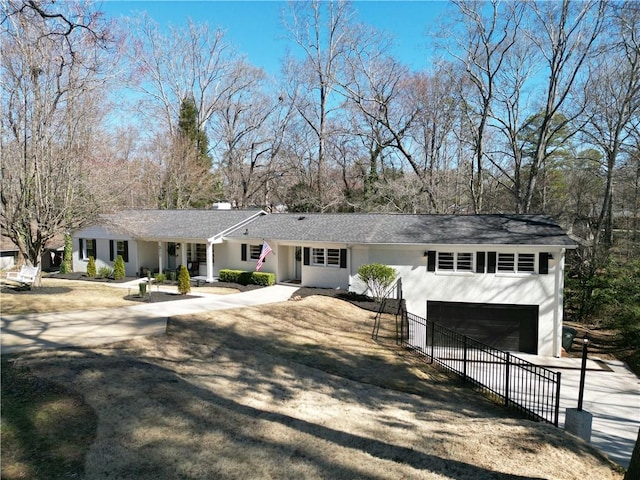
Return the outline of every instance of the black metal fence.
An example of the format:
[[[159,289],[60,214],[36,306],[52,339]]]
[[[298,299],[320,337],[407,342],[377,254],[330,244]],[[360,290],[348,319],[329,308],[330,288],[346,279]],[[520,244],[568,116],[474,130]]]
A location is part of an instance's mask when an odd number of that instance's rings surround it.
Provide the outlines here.
[[[561,374],[533,364],[514,355],[494,348],[420,317],[406,312],[402,317],[399,328],[400,338],[403,345],[426,357],[432,362],[445,369],[461,375],[465,382],[471,383],[489,395],[500,399],[507,407],[515,409],[528,418],[546,422],[558,426],[559,406]]]

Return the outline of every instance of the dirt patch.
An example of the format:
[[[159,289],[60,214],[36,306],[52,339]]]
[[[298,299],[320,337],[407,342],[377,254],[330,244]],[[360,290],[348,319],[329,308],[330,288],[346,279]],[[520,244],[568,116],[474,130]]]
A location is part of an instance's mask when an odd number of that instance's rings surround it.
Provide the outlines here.
[[[619,480],[623,476],[590,446],[554,427],[511,417],[508,412],[395,346],[393,316],[383,316],[378,343],[371,340],[372,313],[332,298],[313,296],[296,301],[171,319],[167,336],[140,339],[100,348],[23,354],[17,360],[38,375],[84,394],[85,400],[97,413],[100,420],[96,438],[86,458],[86,479],[222,478],[339,479],[376,479],[380,478],[532,480],[541,478]]]

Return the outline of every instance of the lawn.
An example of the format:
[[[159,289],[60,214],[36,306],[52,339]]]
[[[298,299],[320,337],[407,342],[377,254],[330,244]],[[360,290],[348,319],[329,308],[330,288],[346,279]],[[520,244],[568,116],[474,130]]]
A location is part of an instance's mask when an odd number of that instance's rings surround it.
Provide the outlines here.
[[[136,305],[135,298],[139,293],[137,288],[123,288],[99,282],[42,277],[42,286],[29,289],[21,289],[7,281],[1,285],[0,304],[1,314],[6,315],[36,313],[59,312],[78,310],[91,310],[105,308],[113,308]],[[192,296],[201,293],[226,294],[236,293],[240,290],[232,288],[211,287],[193,287]],[[171,290],[170,286],[162,286],[166,290]],[[151,287],[154,294],[157,287]],[[172,288],[177,294],[177,286]]]
[[[53,453],[34,451],[25,434],[4,435],[8,428],[18,429],[13,418],[7,418],[6,389],[17,389],[16,381],[3,385],[2,478],[173,479],[357,478],[478,479],[522,480],[541,479],[621,479],[623,475],[591,447],[554,427],[518,418],[395,346],[393,316],[384,319],[378,343],[371,340],[372,313],[335,298],[312,296],[299,301],[171,319],[167,335],[130,341],[92,349],[68,349],[5,357],[4,371],[15,372],[32,393],[22,397],[32,404],[45,405],[55,391],[74,400],[76,411],[67,411],[68,419],[79,415],[93,431],[69,427],[79,434],[64,441],[85,453],[85,462],[57,477],[45,472]],[[33,413],[26,427],[37,431],[42,417]]]

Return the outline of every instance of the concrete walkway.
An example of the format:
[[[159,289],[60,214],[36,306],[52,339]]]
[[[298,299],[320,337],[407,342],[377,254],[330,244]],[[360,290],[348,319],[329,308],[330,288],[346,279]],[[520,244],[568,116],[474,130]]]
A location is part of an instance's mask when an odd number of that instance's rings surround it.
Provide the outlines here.
[[[628,467],[640,426],[640,379],[620,361],[599,359],[595,356],[589,355],[587,365],[583,403],[583,410],[593,415],[592,426],[591,444],[603,452],[612,460],[622,466]],[[564,429],[566,408],[577,408],[578,404],[581,367],[582,360],[578,358],[551,358],[520,354],[516,355],[533,363],[561,373],[560,408],[559,426]]]
[[[276,285],[259,289],[228,295],[219,295],[195,292],[198,298],[152,303],[141,303],[135,306],[84,311],[13,315],[0,317],[1,327],[0,343],[2,348],[2,353],[10,353],[35,350],[46,348],[57,348],[77,346],[82,347],[93,346],[143,336],[161,334],[166,331],[167,319],[172,316],[274,303],[288,300],[298,287],[291,286]],[[119,288],[131,288],[126,284],[119,284]]]

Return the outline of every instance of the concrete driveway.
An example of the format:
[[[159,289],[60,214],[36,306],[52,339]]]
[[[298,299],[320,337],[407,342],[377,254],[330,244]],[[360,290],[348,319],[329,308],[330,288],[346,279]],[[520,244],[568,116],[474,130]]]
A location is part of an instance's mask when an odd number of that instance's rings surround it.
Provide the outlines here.
[[[208,311],[242,307],[287,301],[298,288],[293,286],[277,285],[229,295],[200,294],[198,298],[155,303],[146,303],[128,307],[84,311],[0,316],[1,328],[0,344],[4,353],[10,353],[50,348],[75,347],[88,347],[143,336],[161,334],[165,332],[167,319],[172,316],[198,313]]]

